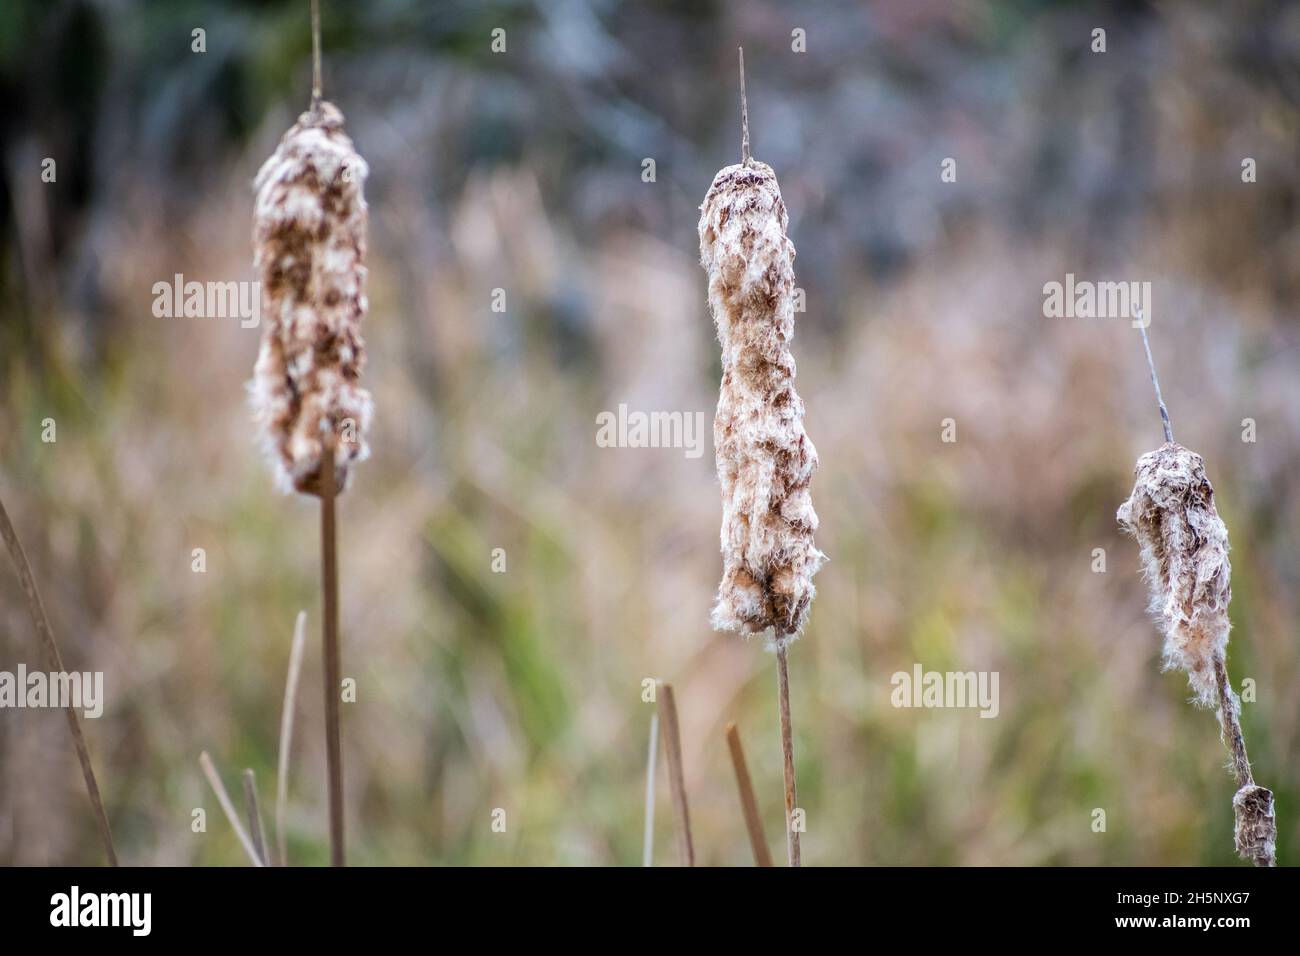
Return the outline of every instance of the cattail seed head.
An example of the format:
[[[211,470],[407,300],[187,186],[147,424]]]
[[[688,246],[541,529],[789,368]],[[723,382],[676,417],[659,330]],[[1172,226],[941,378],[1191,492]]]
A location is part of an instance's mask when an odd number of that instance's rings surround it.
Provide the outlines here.
[[[321,465],[326,441],[335,446],[335,489],[345,490],[352,462],[368,458],[366,438],[372,415],[371,395],[358,383],[366,360],[360,326],[369,306],[365,295],[367,210],[362,188],[369,169],[345,133],[343,115],[331,102],[321,102],[317,108],[301,115],[257,174],[254,225],[255,264],[261,281],[265,327],[250,389],[255,421],[281,488],[311,494],[322,494]]]
[[[1150,607],[1164,633],[1164,668],[1185,670],[1199,706],[1216,706],[1223,741],[1229,752],[1231,767],[1239,788],[1234,798],[1234,842],[1239,855],[1261,867],[1275,865],[1276,828],[1272,792],[1255,784],[1240,725],[1240,702],[1228,680],[1225,657],[1230,627],[1228,609],[1231,598],[1228,532],[1216,509],[1202,457],[1171,441],[1141,457],[1136,466],[1134,491],[1116,514],[1122,528],[1138,540],[1151,595]]]
[[[794,328],[794,248],[786,233],[788,216],[773,169],[763,163],[752,160],[720,170],[702,203],[699,233],[702,264],[708,274],[709,301],[722,351],[722,381],[713,431],[723,506],[721,541],[724,571],[712,617],[714,628],[752,634],[773,627],[777,643],[798,635],[816,591],[811,579],[826,559],[812,539],[819,522],[810,495],[810,479],[818,464],[817,454],[803,427],[804,406],[794,387],[796,368],[790,349]]]
[[[1177,443],[1169,442],[1141,457],[1136,465],[1134,490],[1116,514],[1122,528],[1137,539],[1151,595],[1150,606],[1164,636],[1163,656],[1166,669],[1184,669],[1199,706],[1212,706],[1219,702],[1214,665],[1224,659],[1229,631],[1228,606],[1231,598],[1228,532],[1218,514],[1202,458]]]

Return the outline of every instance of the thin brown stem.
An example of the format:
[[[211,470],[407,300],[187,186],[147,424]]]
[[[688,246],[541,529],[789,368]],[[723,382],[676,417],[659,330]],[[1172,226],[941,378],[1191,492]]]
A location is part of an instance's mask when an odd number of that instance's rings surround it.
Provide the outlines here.
[[[1234,775],[1238,788],[1255,784],[1253,774],[1247,753],[1237,708],[1227,675],[1225,662],[1217,657],[1214,662],[1214,667],[1219,699],[1219,713],[1224,742],[1231,756]]]
[[[343,788],[340,736],[340,696],[341,676],[338,628],[338,584],[335,515],[336,486],[335,451],[332,440],[326,440],[322,464],[321,534],[323,611],[322,626],[324,668],[324,691],[330,832],[331,866],[345,866]]]
[[[322,97],[321,59],[321,46],[319,0],[311,0],[312,65],[312,74],[311,111],[314,114],[318,113]]]
[[[0,531],[15,567],[25,595],[29,611],[43,648],[50,670],[65,674],[65,668],[29,564],[12,523],[2,501],[0,501]],[[100,793],[79,719],[70,700],[65,708],[65,714],[109,865],[117,866],[118,862],[107,814]]]
[[[306,612],[301,610],[297,617],[291,647],[281,721],[277,775],[277,788],[275,814],[275,822],[279,861],[279,866],[287,866],[287,838],[284,818],[287,804],[288,778],[297,691],[299,683],[305,636]]]
[[[728,723],[725,729],[725,734],[729,748],[737,781],[743,813],[756,865],[760,867],[773,867],[773,861],[763,830],[756,797],[744,755],[737,728],[734,723]]]
[[[243,775],[243,786],[247,813],[249,818],[249,827],[251,839],[255,850],[264,865],[271,866],[265,841],[261,815],[257,795],[255,774],[251,768],[245,768]]]
[[[199,762],[204,774],[217,797],[221,809],[235,832],[237,838],[254,866],[260,867],[264,865],[253,844],[251,839],[241,823],[235,807],[208,753],[204,751],[200,753]]]
[[[677,825],[678,842],[682,865],[692,867],[695,863],[694,850],[691,834],[683,767],[678,716],[671,684],[661,683],[659,687],[658,706],[668,765],[671,789]]]
[[[1260,787],[1255,783],[1240,723],[1238,701],[1231,688],[1224,660],[1216,656],[1214,668],[1219,701],[1218,711],[1222,740],[1229,751],[1237,789],[1233,802],[1235,823],[1234,840],[1239,854],[1260,868],[1276,866],[1276,825],[1273,794],[1269,789]]]
[[[783,757],[783,772],[786,818],[786,831],[788,859],[790,867],[801,867],[799,834],[794,827],[794,814],[797,804],[797,795],[789,698],[787,652],[787,638],[777,638],[776,653],[778,665],[778,697]]]
[[[746,165],[752,162],[747,108],[743,48],[738,48],[739,54],[739,70],[742,123],[742,163]]]
[[[1144,317],[1142,310],[1138,308],[1136,315],[1143,342],[1151,380],[1153,385],[1161,418],[1165,441],[1170,444],[1174,441],[1170,419],[1162,395],[1146,329],[1147,321]]]

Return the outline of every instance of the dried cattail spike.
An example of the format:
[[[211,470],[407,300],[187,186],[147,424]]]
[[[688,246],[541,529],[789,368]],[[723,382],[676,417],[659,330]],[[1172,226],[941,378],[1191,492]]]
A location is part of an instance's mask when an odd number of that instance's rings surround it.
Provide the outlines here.
[[[1151,594],[1150,607],[1164,635],[1165,668],[1185,670],[1199,706],[1214,706],[1219,699],[1214,664],[1224,658],[1229,632],[1228,606],[1231,598],[1228,532],[1216,510],[1211,484],[1207,479],[1202,458],[1177,443],[1169,442],[1138,459],[1132,496],[1117,511],[1119,525],[1138,540]]]
[[[335,488],[345,490],[352,462],[368,458],[366,435],[372,415],[371,395],[358,384],[365,360],[360,324],[368,309],[365,268],[367,211],[362,188],[369,170],[344,131],[343,114],[332,103],[322,102],[301,116],[257,174],[254,228],[255,264],[260,275],[266,324],[250,390],[259,435],[283,488],[321,495],[323,441],[335,444]]]
[[[812,540],[818,523],[808,487],[819,458],[803,427],[804,406],[794,387],[795,363],[789,348],[794,328],[793,287],[794,246],[786,235],[788,217],[774,172],[768,165],[751,159],[718,172],[701,207],[699,233],[702,264],[709,276],[709,300],[722,350],[723,375],[714,426],[714,439],[723,505],[721,538],[724,572],[712,618],[713,627],[753,634],[773,627],[778,644],[798,634],[816,591],[811,580],[826,558]]]

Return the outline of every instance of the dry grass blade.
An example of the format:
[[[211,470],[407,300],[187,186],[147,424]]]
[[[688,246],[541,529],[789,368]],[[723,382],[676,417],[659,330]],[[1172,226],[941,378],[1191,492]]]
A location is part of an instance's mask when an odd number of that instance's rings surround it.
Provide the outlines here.
[[[28,562],[6,509],[0,500],[0,531],[18,574],[28,607],[51,670],[65,674],[64,665]],[[78,716],[70,703],[64,709],[79,763],[110,866],[118,866],[118,861],[107,815],[100,793]]]
[[[770,867],[774,865],[762,826],[755,794],[736,725],[729,722],[724,730],[730,752],[739,790],[743,813],[756,865],[762,867]]]
[[[255,774],[251,768],[245,768],[243,775],[243,784],[246,807],[249,819],[249,825],[252,842],[258,856],[267,867],[271,865],[265,841],[260,809],[257,795]]]
[[[287,866],[287,839],[284,819],[287,805],[288,778],[297,692],[299,683],[306,630],[306,611],[300,611],[296,620],[290,654],[280,729],[275,820],[279,865]]]
[[[655,791],[658,732],[658,714],[652,714],[650,723],[648,749],[645,797],[645,818],[643,848],[643,866],[648,867],[653,866],[654,836]]]
[[[683,767],[678,716],[671,684],[660,683],[658,702],[661,719],[677,828],[680,857],[684,866],[692,867],[695,863],[693,843],[691,834]]]
[[[235,832],[237,837],[254,866],[260,867],[264,865],[255,848],[248,834],[241,823],[235,808],[208,753],[205,751],[200,754],[199,763],[208,781],[214,792],[225,815]]]

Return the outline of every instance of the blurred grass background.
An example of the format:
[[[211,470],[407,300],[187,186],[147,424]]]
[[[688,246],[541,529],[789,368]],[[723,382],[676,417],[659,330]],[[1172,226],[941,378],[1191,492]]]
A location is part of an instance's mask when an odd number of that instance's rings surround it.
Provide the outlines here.
[[[368,384],[377,399],[373,454],[341,504],[343,662],[359,697],[343,709],[350,861],[369,864],[634,864],[640,861],[648,676],[676,684],[699,861],[746,865],[750,858],[721,728],[739,722],[774,850],[781,851],[781,777],[772,656],[706,623],[720,568],[712,452],[597,448],[595,415],[618,408],[713,413],[719,361],[697,257],[696,211],[716,169],[739,158],[735,46],[745,45],[754,152],[779,172],[808,305],[794,342],[809,431],[823,460],[813,488],[828,565],[791,673],[805,861],[814,864],[1231,864],[1232,788],[1213,715],[1190,708],[1184,677],[1162,673],[1135,548],[1114,525],[1137,456],[1161,440],[1139,340],[1126,321],[1043,318],[1042,285],[1065,277],[1153,281],[1152,340],[1177,438],[1204,455],[1233,544],[1231,676],[1258,685],[1243,718],[1257,779],[1277,792],[1280,861],[1300,855],[1300,718],[1296,538],[1300,517],[1300,228],[1300,8],[1288,3],[921,2],[440,2],[323,2],[325,85],[372,170]],[[255,768],[271,816],[280,707],[294,615],[307,608],[310,628],[289,802],[291,859],[326,861],[315,503],[277,494],[254,446],[244,394],[260,335],[230,319],[156,319],[153,282],[251,280],[251,177],[309,98],[308,2],[18,1],[0,11],[0,490],[26,544],[69,667],[105,671],[107,708],[85,726],[123,860],[139,864],[242,864],[243,857],[197,767],[207,748],[235,792],[241,767]],[[0,714],[0,863],[97,863],[102,856],[62,717],[28,710]],[[998,670],[1001,714],[893,709],[889,676],[917,661],[928,670]],[[43,664],[8,561],[0,578],[0,667]],[[661,765],[657,861],[676,861]],[[944,157],[958,160],[957,183],[939,182]],[[489,52],[493,28],[507,30],[507,53]],[[1107,29],[1107,53],[1090,52],[1093,28]],[[57,158],[57,184],[39,178],[45,156]],[[208,832],[191,833],[191,809],[203,806]],[[193,28],[206,29],[207,53],[190,52]],[[806,29],[808,53],[791,52],[793,28]],[[1241,182],[1242,158],[1257,161],[1258,182]],[[946,417],[957,420],[958,443],[939,441]],[[494,807],[507,809],[507,833],[491,832]],[[207,573],[190,571],[195,547],[207,549]],[[41,442],[42,419],[56,419],[57,443]],[[491,311],[492,289],[507,290],[507,312]],[[641,182],[643,158],[656,159],[657,182]],[[492,573],[492,549],[505,548],[507,572]]]

